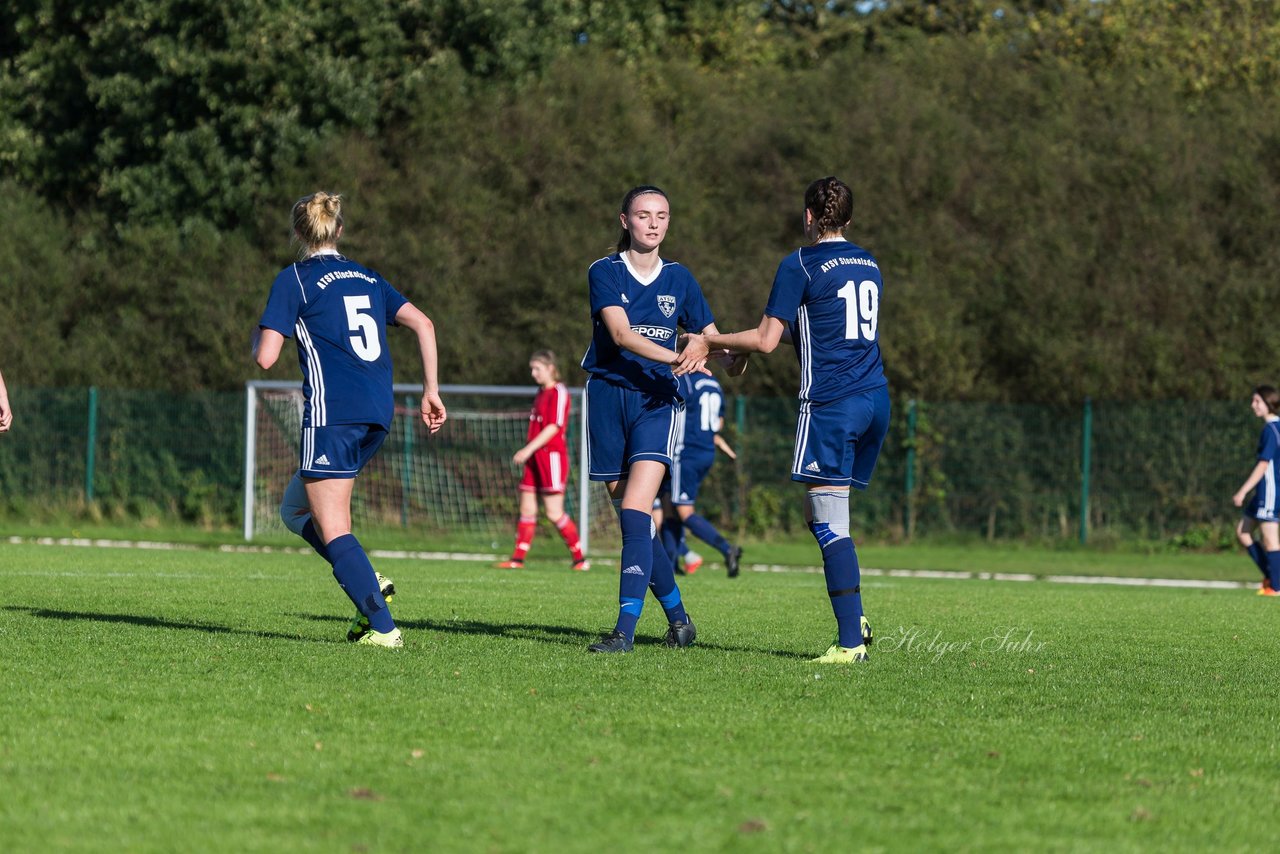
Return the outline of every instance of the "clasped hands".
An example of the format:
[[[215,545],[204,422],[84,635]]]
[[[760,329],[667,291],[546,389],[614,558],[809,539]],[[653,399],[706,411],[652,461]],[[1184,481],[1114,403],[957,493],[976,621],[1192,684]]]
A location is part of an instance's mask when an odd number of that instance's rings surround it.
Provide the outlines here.
[[[734,353],[726,349],[709,349],[705,336],[698,333],[684,333],[678,337],[678,359],[672,363],[672,375],[679,376],[697,372],[710,375],[711,371],[705,366],[709,358],[721,363],[731,377],[740,376],[746,369],[749,353]]]

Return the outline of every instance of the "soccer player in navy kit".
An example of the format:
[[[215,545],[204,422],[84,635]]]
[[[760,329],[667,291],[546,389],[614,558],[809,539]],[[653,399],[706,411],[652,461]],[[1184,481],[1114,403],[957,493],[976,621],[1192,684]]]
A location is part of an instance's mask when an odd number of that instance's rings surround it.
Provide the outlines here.
[[[622,535],[619,612],[614,631],[588,647],[593,653],[630,653],[647,588],[658,598],[668,619],[667,646],[682,647],[692,643],[697,633],[685,610],[671,564],[657,537],[650,510],[672,459],[677,414],[683,405],[675,377],[703,369],[709,351],[701,333],[716,332],[712,315],[696,280],[683,265],[663,260],[657,252],[669,225],[670,209],[666,193],[654,186],[639,186],[626,193],[619,213],[622,230],[616,252],[591,264],[588,274],[594,336],[581,365],[590,374],[586,387],[590,480],[606,482],[619,518]],[[690,332],[683,349],[677,352],[677,324]]]
[[[591,565],[582,552],[578,530],[572,518],[564,510],[564,499],[569,473],[569,457],[565,438],[570,410],[570,397],[567,389],[561,381],[555,354],[549,350],[538,350],[531,355],[529,365],[531,376],[539,387],[531,408],[527,442],[512,457],[513,462],[523,467],[516,541],[512,557],[497,564],[498,568],[509,569],[522,568],[536,531],[537,521],[537,498],[541,497],[546,516],[556,528],[571,553],[573,571],[588,571]]]
[[[433,323],[378,274],[338,254],[337,243],[344,232],[340,197],[319,191],[296,202],[292,212],[294,233],[305,249],[305,258],[281,270],[273,283],[254,346],[256,362],[265,370],[277,362],[286,337],[295,337],[305,385],[299,470],[286,490],[281,509],[282,520],[331,564],[334,577],[357,608],[347,640],[373,646],[400,647],[404,641],[389,612],[378,577],[359,541],[351,533],[350,503],[355,477],[381,446],[389,431],[393,411],[392,366],[386,338],[387,324],[403,325],[417,334],[425,377],[420,416],[434,434],[446,420],[446,409],[438,394],[436,341]]]
[[[805,191],[803,215],[805,235],[812,243],[787,256],[780,264],[759,327],[737,333],[706,336],[707,345],[737,354],[772,351],[787,331],[796,348],[800,366],[799,411],[791,480],[806,483],[806,520],[822,551],[827,588],[838,627],[838,638],[816,663],[846,663],[866,660],[871,634],[863,614],[857,556],[849,531],[849,487],[867,488],[887,431],[891,406],[879,348],[879,312],[883,287],[879,266],[871,254],[842,236],[852,217],[852,192],[834,176],[815,180]],[[729,373],[746,368],[740,355]]]
[[[1244,507],[1244,513],[1236,528],[1237,537],[1262,573],[1263,580],[1257,595],[1280,596],[1280,495],[1278,491],[1276,463],[1280,448],[1280,392],[1274,387],[1263,385],[1255,388],[1251,400],[1251,409],[1256,416],[1265,420],[1258,443],[1255,466],[1232,500],[1235,507]],[[1261,545],[1253,538],[1253,531],[1261,530]],[[1246,507],[1244,498],[1256,487],[1254,494]]]
[[[738,576],[742,549],[731,544],[706,518],[697,513],[695,505],[701,484],[713,465],[717,447],[735,460],[737,456],[719,434],[722,424],[723,388],[714,376],[699,373],[682,375],[678,380],[685,406],[678,425],[677,446],[671,473],[664,488],[672,512],[663,509],[662,542],[674,564],[678,554],[688,553],[684,570],[689,574],[695,573],[703,561],[684,545],[685,529],[720,552],[724,560],[729,578]]]

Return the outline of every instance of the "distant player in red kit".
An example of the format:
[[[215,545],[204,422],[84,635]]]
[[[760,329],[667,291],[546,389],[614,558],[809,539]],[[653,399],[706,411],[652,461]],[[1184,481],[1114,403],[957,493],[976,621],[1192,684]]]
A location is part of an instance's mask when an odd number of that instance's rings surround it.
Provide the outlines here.
[[[564,498],[569,470],[568,455],[565,439],[570,407],[569,392],[560,380],[555,354],[548,350],[541,350],[532,354],[529,364],[531,375],[539,387],[531,411],[527,443],[513,455],[512,461],[525,467],[520,489],[520,504],[515,547],[511,558],[498,564],[499,568],[512,569],[522,568],[537,527],[537,496],[541,495],[544,511],[571,552],[574,571],[586,571],[591,567],[582,552],[577,529],[571,517],[564,512]]]

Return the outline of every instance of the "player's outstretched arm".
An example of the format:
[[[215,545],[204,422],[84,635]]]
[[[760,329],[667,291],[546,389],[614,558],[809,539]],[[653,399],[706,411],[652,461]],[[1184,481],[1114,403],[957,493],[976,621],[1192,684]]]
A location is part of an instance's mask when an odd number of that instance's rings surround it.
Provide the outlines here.
[[[731,459],[736,461],[738,458],[736,453],[730,445],[717,433],[713,439],[713,444]]]
[[[707,342],[712,349],[723,349],[733,353],[770,353],[775,349],[785,333],[785,325],[781,320],[764,314],[758,327],[733,333],[719,333],[707,336]]]
[[[648,359],[673,366],[673,373],[687,373],[687,370],[678,372],[674,369],[683,362],[681,355],[654,342],[632,330],[625,310],[618,306],[607,306],[599,311],[601,320],[614,343],[621,348]]]
[[[410,303],[406,303],[397,311],[396,318],[397,323],[410,329],[417,335],[423,370],[424,391],[421,404],[421,417],[433,435],[441,428],[447,419],[446,408],[439,394],[437,350],[436,336],[433,322],[422,312]]]

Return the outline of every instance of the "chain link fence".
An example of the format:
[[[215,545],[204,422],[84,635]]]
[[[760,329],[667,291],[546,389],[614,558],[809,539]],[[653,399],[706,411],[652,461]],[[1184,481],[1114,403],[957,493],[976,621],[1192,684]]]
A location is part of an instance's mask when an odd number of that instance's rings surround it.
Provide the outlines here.
[[[1191,546],[1227,543],[1237,511],[1229,498],[1251,469],[1260,425],[1243,402],[1093,402],[1065,408],[1020,404],[896,401],[890,429],[871,488],[851,501],[853,529],[860,534],[894,539],[959,534],[997,539],[1084,540],[1182,540]],[[93,509],[117,518],[159,517],[216,526],[238,527],[242,520],[245,393],[236,392],[169,393],[120,389],[12,389],[16,418],[13,432],[0,436],[0,510],[11,517],[39,516],[42,512]],[[698,509],[726,530],[757,537],[803,535],[801,488],[789,481],[797,402],[789,399],[728,396],[724,435],[740,456],[736,463],[721,455],[703,487]],[[403,524],[430,532],[430,519],[404,519]]]

